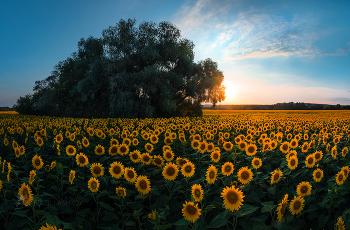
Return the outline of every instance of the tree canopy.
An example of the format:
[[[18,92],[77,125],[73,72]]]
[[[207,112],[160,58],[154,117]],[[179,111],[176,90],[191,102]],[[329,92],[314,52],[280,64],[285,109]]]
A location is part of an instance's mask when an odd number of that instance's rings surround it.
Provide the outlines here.
[[[218,69],[217,63],[209,58],[194,64],[193,42],[181,37],[180,30],[170,22],[161,22],[157,24],[153,22],[141,22],[137,28],[135,19],[126,20],[121,20],[115,25],[103,30],[101,38],[88,37],[87,39],[82,38],[78,43],[78,50],[65,60],[58,63],[54,68],[51,75],[43,80],[36,81],[33,89],[34,93],[18,99],[14,108],[21,113],[56,116],[83,117],[119,117],[134,118],[157,117],[190,116],[202,116],[201,102],[208,102],[214,105],[225,99],[225,88],[222,84],[224,77],[223,73]]]

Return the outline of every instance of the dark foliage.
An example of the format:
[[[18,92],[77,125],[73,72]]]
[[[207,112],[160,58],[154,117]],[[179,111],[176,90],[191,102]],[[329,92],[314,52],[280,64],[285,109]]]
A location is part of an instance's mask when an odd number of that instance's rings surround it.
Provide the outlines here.
[[[215,105],[225,99],[224,88],[221,84],[224,78],[223,73],[218,70],[217,62],[207,59],[198,63],[194,63],[193,42],[181,37],[179,29],[169,22],[162,22],[158,24],[151,22],[143,22],[136,28],[136,20],[129,19],[120,21],[102,32],[102,38],[93,38],[81,39],[78,44],[78,51],[74,53],[64,61],[58,63],[54,68],[52,75],[41,81],[36,81],[33,89],[34,94],[19,98],[16,105],[16,110],[23,114],[31,114],[74,117],[121,117],[134,118],[188,116],[202,116],[201,102],[209,102]]]

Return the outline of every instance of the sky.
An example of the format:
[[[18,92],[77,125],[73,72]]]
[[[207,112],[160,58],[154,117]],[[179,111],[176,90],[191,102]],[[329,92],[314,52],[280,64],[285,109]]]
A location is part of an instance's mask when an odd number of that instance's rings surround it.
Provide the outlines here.
[[[49,76],[58,62],[64,60],[76,51],[79,40],[91,36],[98,38],[102,37],[102,31],[110,26],[114,26],[122,19],[136,19],[138,24],[144,21],[152,21],[156,23],[167,21],[173,23],[181,32],[181,36],[194,42],[195,63],[210,58],[218,63],[218,69],[222,71],[225,77],[224,84],[227,88],[225,100],[218,104],[273,104],[281,102],[296,102],[350,105],[350,22],[350,1],[340,1],[277,0],[273,1],[249,0],[178,0],[174,1],[152,0],[113,0],[94,1],[60,0],[40,1],[15,0],[13,1],[0,1],[0,107],[12,107],[20,96],[33,93],[33,88],[36,80],[42,80]]]

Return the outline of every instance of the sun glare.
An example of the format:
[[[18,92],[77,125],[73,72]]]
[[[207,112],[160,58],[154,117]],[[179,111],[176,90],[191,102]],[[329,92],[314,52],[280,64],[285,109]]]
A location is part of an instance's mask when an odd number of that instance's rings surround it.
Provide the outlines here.
[[[228,81],[229,82],[224,82],[223,84],[226,88],[225,92],[226,96],[226,100],[233,99],[235,95],[237,90],[236,85],[235,85]]]

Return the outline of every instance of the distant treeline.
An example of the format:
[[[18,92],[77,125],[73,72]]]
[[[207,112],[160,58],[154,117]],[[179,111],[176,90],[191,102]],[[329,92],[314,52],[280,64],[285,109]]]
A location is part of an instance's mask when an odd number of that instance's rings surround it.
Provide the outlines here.
[[[0,111],[12,111],[14,110],[9,107],[0,107]]]
[[[350,109],[350,105],[342,105],[338,104],[336,105],[322,104],[318,104],[299,102],[293,103],[295,102],[291,102],[287,103],[285,102],[283,103],[278,103],[270,105],[216,105],[214,108],[210,105],[204,105],[203,107],[204,109],[225,110],[348,110]]]

